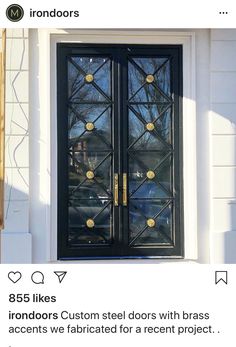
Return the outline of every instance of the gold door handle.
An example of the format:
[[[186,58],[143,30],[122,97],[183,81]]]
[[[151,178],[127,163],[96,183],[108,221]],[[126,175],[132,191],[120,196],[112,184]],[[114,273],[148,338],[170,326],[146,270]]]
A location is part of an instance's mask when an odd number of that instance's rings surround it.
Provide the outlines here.
[[[118,174],[114,174],[114,205],[117,206],[119,205],[119,178]]]
[[[127,206],[127,174],[125,173],[123,173],[123,206]]]

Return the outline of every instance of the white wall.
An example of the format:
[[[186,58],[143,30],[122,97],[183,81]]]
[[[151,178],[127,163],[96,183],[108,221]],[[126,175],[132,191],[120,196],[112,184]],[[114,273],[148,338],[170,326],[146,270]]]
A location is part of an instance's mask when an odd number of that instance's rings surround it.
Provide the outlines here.
[[[209,215],[211,201],[210,196],[210,168],[209,164],[210,160],[210,149],[209,128],[210,112],[209,114],[210,96],[210,72],[209,68],[210,52],[210,30],[196,30],[196,109],[197,113],[196,118],[196,136],[197,158],[197,197],[196,195],[197,203],[197,222],[198,244],[198,262],[203,263],[209,263],[210,259],[210,240],[209,236],[210,224],[210,213]]]
[[[1,236],[1,261],[4,263],[31,263],[31,236],[29,232],[29,145],[28,122],[28,109],[29,105],[28,90],[28,81],[29,75],[28,64],[29,60],[28,53],[28,30],[18,29],[7,29],[6,76],[6,117],[5,140],[5,199],[4,203],[5,213],[5,226]]]
[[[211,59],[210,63],[211,75],[211,124],[212,186],[212,223],[211,227],[212,231],[211,246],[211,261],[218,263],[236,263],[236,29],[226,30],[211,30]]]
[[[56,160],[51,154],[55,155],[55,150],[50,152],[51,146],[55,141],[55,125],[54,112],[50,98],[55,98],[55,94],[50,94],[50,74],[55,67],[55,63],[50,57],[50,38],[46,30],[31,30],[28,38],[28,30],[12,29],[7,31],[7,68],[6,113],[6,167],[5,202],[5,228],[2,234],[1,261],[7,263],[47,262],[54,259],[51,255],[56,243],[56,217],[55,200],[51,205],[51,194],[53,189],[48,182],[56,173]],[[196,38],[195,56],[191,58],[192,70],[196,70],[196,100],[191,100],[196,106],[196,150],[187,144],[194,142],[192,138],[187,139],[185,149],[188,153],[186,157],[197,156],[196,176],[197,182],[196,204],[197,214],[197,241],[192,240],[196,244],[197,256],[191,259],[201,263],[236,263],[236,112],[236,30],[192,30]],[[116,34],[115,39],[117,43],[121,40],[128,40],[127,36],[120,37]],[[70,30],[68,35],[64,32],[65,40],[70,40],[70,36],[75,34]],[[42,56],[42,50],[47,52],[48,57]],[[51,87],[55,89],[55,75]],[[28,117],[30,111],[30,128],[28,128]],[[191,241],[191,230],[189,230],[189,240]],[[28,54],[28,42],[31,48]],[[191,196],[191,187],[187,187]],[[30,104],[29,101],[29,84],[30,86]],[[189,117],[193,116],[190,110]],[[108,42],[113,38],[107,38]],[[39,54],[39,42],[41,49]]]

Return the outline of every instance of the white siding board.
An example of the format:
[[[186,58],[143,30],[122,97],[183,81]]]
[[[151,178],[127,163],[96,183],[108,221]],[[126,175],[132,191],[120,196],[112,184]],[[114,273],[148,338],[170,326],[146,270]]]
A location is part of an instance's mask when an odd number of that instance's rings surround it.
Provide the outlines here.
[[[212,142],[213,146],[212,148],[213,152],[213,165],[218,166],[235,166],[236,164],[236,136],[234,135],[214,135],[213,138]]]
[[[2,232],[1,243],[1,252],[2,262],[8,264],[20,264],[31,263],[32,261],[32,237],[30,233],[5,232],[3,234]]]
[[[221,104],[213,103],[211,106],[211,114],[212,134],[236,134],[236,103],[232,104]]]
[[[236,72],[212,72],[211,75],[211,98],[213,103],[232,103],[236,102]]]
[[[29,198],[29,169],[27,168],[9,168],[5,170],[5,200],[10,201],[8,200],[27,201]]]
[[[17,39],[28,38],[28,29],[18,28],[12,29],[8,28],[10,29],[7,29],[7,38],[15,38]]]
[[[213,227],[214,231],[219,232],[224,232],[229,231],[236,230],[236,200],[222,199],[213,199]]]
[[[5,141],[6,139],[5,146],[5,166],[6,168],[17,167],[21,167],[28,168],[29,166],[29,140],[28,136],[25,136],[18,135],[14,136],[6,136]]]
[[[213,183],[212,188],[213,192],[213,198],[236,198],[236,185],[235,181],[236,173],[236,168],[229,167],[214,167],[212,171],[213,171]]]
[[[236,71],[236,41],[216,41],[212,43],[211,65],[212,72],[213,71]]]
[[[7,232],[11,232],[24,233],[28,231],[29,223],[29,201],[16,201],[12,200],[10,201],[5,201],[5,224],[4,228]],[[27,252],[27,250],[24,251]]]
[[[212,41],[217,40],[236,40],[236,29],[212,29],[211,32],[211,39]]]
[[[29,99],[28,94],[29,82],[28,78],[29,76],[28,67],[29,63],[28,44],[28,29],[7,29],[6,76],[6,89],[5,154],[5,192],[4,211],[5,215],[4,228],[1,234],[1,261],[4,263],[10,263],[31,262],[32,257],[31,250],[31,235],[28,233],[29,229],[29,159],[28,118],[28,105]]]
[[[215,29],[211,31],[211,60],[210,64],[211,74],[211,132],[212,158],[211,162],[212,168],[212,205],[211,214],[212,218],[211,257],[212,263],[236,263],[236,254],[235,250],[236,238],[236,135],[236,37],[236,29]]]
[[[8,37],[6,44],[6,56],[11,58],[6,60],[6,69],[9,70],[27,70],[28,68],[28,40],[14,39],[9,39]]]
[[[29,112],[29,108],[28,103],[23,104],[13,103],[6,103],[6,118],[5,131],[6,135],[24,135],[28,133]]]
[[[28,84],[29,72],[27,71],[17,71],[13,70],[11,71],[7,70],[9,71],[6,71],[6,102],[14,102],[19,103],[24,102],[28,102]]]
[[[223,232],[215,232],[212,237],[212,262],[214,263],[223,264],[221,263],[230,264],[235,264],[236,262],[235,250],[236,238],[236,232],[234,231],[227,231]]]

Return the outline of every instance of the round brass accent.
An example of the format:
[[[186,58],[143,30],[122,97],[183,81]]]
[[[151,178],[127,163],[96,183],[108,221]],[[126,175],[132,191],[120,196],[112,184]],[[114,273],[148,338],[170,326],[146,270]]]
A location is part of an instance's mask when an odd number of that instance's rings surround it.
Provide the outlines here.
[[[151,218],[146,221],[148,227],[153,228],[151,227],[155,227],[156,223],[154,219]]]
[[[88,219],[86,222],[87,227],[89,228],[93,228],[95,224],[93,220],[94,219]]]
[[[85,80],[88,84],[89,83],[93,82],[94,78],[92,74],[88,74],[85,76]]]
[[[150,179],[151,179],[155,178],[155,172],[151,170],[149,170],[146,174],[147,178]]]
[[[149,131],[153,131],[155,127],[153,123],[147,123],[146,125],[146,129]]]
[[[154,76],[150,74],[146,76],[146,82],[149,83],[149,84],[154,82]]]
[[[95,126],[94,125],[92,122],[88,122],[88,124],[87,122],[85,126],[86,130],[91,131],[93,130]]]
[[[94,172],[89,170],[89,171],[86,172],[86,177],[89,179],[93,179],[94,177]]]

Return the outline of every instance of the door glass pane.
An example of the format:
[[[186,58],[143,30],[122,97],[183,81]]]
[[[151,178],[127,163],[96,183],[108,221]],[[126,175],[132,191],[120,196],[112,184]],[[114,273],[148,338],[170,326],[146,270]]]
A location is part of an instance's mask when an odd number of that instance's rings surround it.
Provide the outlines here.
[[[173,240],[172,215],[172,203],[168,204],[168,201],[159,201],[155,199],[151,201],[137,200],[132,202],[130,209],[129,219],[130,239],[130,245],[134,246],[146,244],[173,244]],[[151,218],[154,222],[152,227],[148,227],[147,221]]]
[[[161,135],[163,135],[157,130],[159,125],[155,124],[154,123],[154,128],[152,131],[148,131],[146,127],[147,123],[141,120],[131,111],[129,111],[129,142],[130,148],[133,147],[133,149],[151,150],[160,150],[164,151],[167,147],[168,150],[168,145],[165,141]]]
[[[158,102],[163,102],[168,101],[165,97],[160,91],[160,90],[153,85],[148,84],[145,82],[146,76],[144,73],[142,73],[133,66],[133,64],[129,63],[129,100],[131,102],[149,102],[153,101]]]
[[[74,147],[83,148],[87,150],[101,149],[107,149],[111,148],[111,107],[105,107],[97,105],[75,105],[74,107],[69,108],[69,120],[68,124],[69,128],[68,130],[69,134],[69,145]],[[86,124],[93,124],[93,129],[89,131],[86,127]]]
[[[70,163],[69,168],[69,192],[77,191],[77,197],[81,196],[80,195],[80,190],[83,197],[87,191],[92,191],[97,194],[97,198],[111,197],[111,180],[112,176],[111,169],[111,157],[104,156],[100,156],[100,160],[98,163],[97,168],[92,165],[86,166],[88,165],[83,164],[83,158],[81,158],[81,161],[75,159]],[[89,155],[95,156],[99,153],[89,153]],[[78,157],[78,152],[73,158]],[[86,188],[85,192],[80,189]],[[88,153],[83,152],[82,156]],[[101,155],[101,153],[98,154]]]
[[[100,101],[100,102],[109,100],[111,97],[111,76],[110,72],[111,68],[111,63],[109,58],[87,57],[70,57],[68,64],[68,96],[70,101],[75,102],[96,102]],[[86,76],[88,75],[92,76],[92,81],[86,82]]]
[[[151,244],[173,244],[172,227],[172,209],[174,199],[173,188],[173,167],[172,163],[173,143],[172,139],[173,117],[170,62],[168,57],[130,57],[128,67],[128,122],[129,146],[128,150],[129,176],[129,182],[128,186],[129,196],[129,229],[130,247]]]
[[[165,66],[168,62],[168,58],[154,57],[147,58],[139,57],[132,57],[132,60],[147,74],[155,74],[161,67]]]
[[[97,200],[91,193],[91,200],[86,199],[82,200],[77,198],[73,196],[73,199],[70,199],[69,208],[69,238],[68,240],[70,245],[83,244],[105,244],[111,242],[112,222],[112,217],[111,205],[106,206],[110,202],[106,200]],[[87,223],[88,219],[94,221],[94,227],[88,227]]]
[[[168,102],[171,98],[170,71],[170,64],[168,58],[131,58],[128,66],[129,74],[129,102]],[[148,83],[146,78],[148,75],[152,75],[152,83]]]
[[[140,153],[138,155],[136,151],[135,157],[130,158],[129,165],[129,196],[133,198],[163,198],[172,197],[172,159],[171,155],[160,153],[155,153],[151,156],[147,151]]]
[[[147,134],[146,141],[151,138],[151,134],[157,135],[168,144],[171,144],[172,140],[172,130],[171,126],[172,122],[172,112],[171,105],[146,104],[131,104],[129,111],[130,140],[129,138],[130,144],[145,132],[144,138]],[[146,128],[146,124],[150,123],[150,122],[154,124],[154,132],[149,132]],[[141,142],[145,142],[143,138]]]
[[[83,245],[106,244],[111,243],[113,236],[112,177],[113,150],[112,145],[112,114],[111,69],[111,61],[109,57],[89,56],[73,56],[68,58],[68,166],[69,170],[68,183],[68,207],[69,219],[68,242],[69,246]]]

